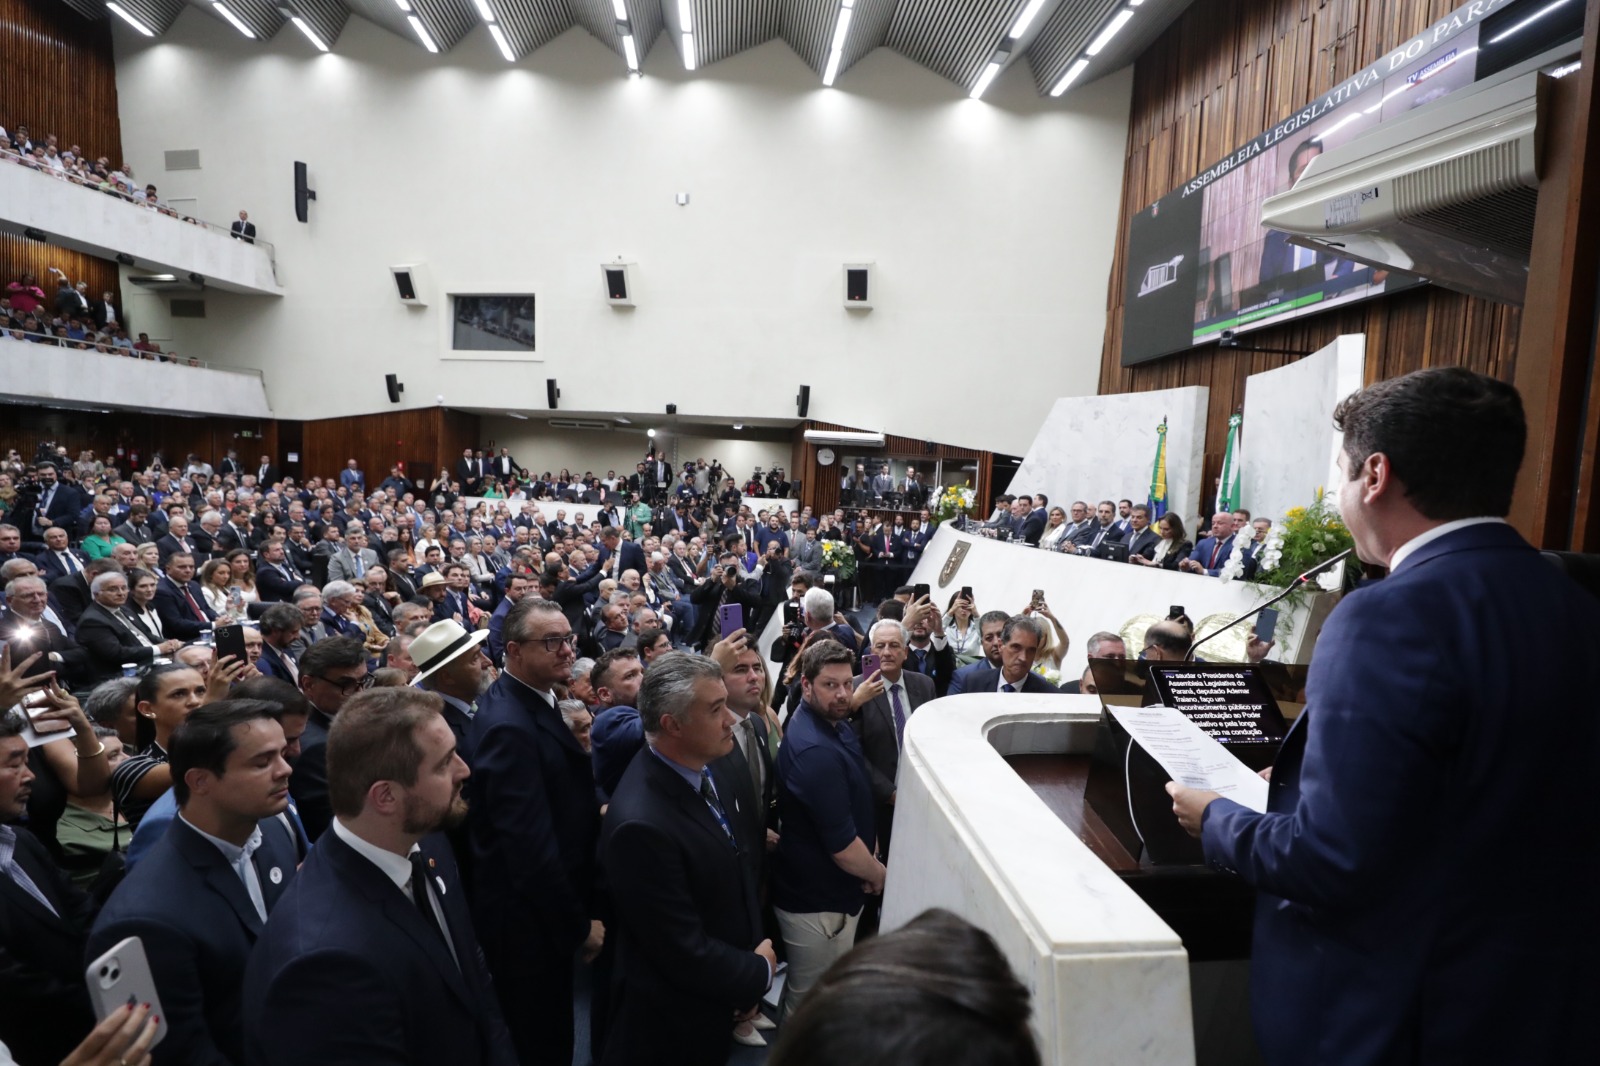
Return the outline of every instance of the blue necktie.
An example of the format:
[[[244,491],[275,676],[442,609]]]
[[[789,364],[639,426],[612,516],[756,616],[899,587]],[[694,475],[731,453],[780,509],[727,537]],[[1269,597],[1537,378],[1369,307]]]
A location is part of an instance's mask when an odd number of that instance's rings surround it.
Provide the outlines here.
[[[1002,687],[1002,691],[1008,693],[1014,693],[1017,691],[1016,687],[1009,683],[1005,683]]]
[[[894,683],[889,688],[896,733],[897,747],[903,746],[903,738],[906,722],[906,718],[899,693],[900,683]]]

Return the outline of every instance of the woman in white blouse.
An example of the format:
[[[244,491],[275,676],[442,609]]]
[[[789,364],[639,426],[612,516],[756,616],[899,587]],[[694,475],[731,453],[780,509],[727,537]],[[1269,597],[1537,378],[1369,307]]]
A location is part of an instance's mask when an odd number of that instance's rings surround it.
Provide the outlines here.
[[[232,586],[232,568],[225,560],[215,559],[206,562],[199,573],[202,592],[207,604],[216,615],[216,626],[227,625],[242,620],[247,614],[239,588]]]
[[[1059,507],[1052,507],[1048,513],[1047,526],[1040,539],[1038,547],[1044,550],[1059,550],[1061,542],[1069,528],[1064,510]]]

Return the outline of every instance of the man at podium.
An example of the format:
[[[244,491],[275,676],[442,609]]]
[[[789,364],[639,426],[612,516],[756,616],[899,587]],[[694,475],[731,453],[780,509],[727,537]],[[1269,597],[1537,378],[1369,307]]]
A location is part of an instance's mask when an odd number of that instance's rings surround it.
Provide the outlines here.
[[[1594,1060],[1600,1027],[1600,911],[1593,900],[1600,869],[1592,801],[1600,758],[1600,719],[1590,706],[1600,688],[1600,603],[1548,563],[1505,520],[1527,435],[1521,402],[1514,388],[1466,369],[1429,369],[1373,385],[1343,400],[1334,417],[1344,436],[1338,503],[1363,561],[1388,566],[1390,575],[1353,592],[1331,613],[1310,668],[1306,710],[1289,731],[1271,771],[1268,813],[1262,815],[1212,794],[1169,784],[1179,822],[1201,838],[1207,863],[1241,877],[1259,890],[1252,953],[1252,1019],[1264,1059],[1272,1064],[1563,1063]]]

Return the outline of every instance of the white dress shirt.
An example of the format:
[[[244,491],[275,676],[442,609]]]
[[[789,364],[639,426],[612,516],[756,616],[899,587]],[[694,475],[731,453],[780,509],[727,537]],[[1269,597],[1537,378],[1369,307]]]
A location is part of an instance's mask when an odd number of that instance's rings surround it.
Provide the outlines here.
[[[258,871],[251,860],[254,853],[262,844],[263,838],[259,826],[254,829],[250,837],[243,846],[237,845],[199,829],[189,822],[180,811],[178,816],[187,826],[215,846],[222,854],[245,887],[250,899],[263,923],[267,921],[268,915]]]
[[[413,869],[408,856],[401,856],[368,842],[356,834],[335,817],[332,823],[332,831],[354,851],[377,867],[404,895],[414,905]],[[459,967],[459,958],[449,931],[449,926],[436,893],[425,884],[422,889],[428,893],[428,901],[452,955]],[[420,844],[413,844],[410,854],[420,852]]]
[[[1494,523],[1506,524],[1504,518],[1491,516],[1455,520],[1444,523],[1420,534],[1396,549],[1389,560],[1389,569],[1393,571],[1399,567],[1405,559],[1427,544],[1455,531],[1476,525]]]

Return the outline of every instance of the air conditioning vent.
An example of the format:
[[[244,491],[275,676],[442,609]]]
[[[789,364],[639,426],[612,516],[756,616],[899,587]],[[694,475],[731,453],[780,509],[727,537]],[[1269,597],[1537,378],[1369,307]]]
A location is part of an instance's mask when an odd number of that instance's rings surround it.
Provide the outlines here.
[[[615,428],[611,422],[584,420],[553,419],[549,421],[549,425],[555,428],[589,430],[610,430]]]
[[[205,319],[206,315],[206,305],[205,300],[173,298],[170,302],[169,308],[171,317],[178,318]]]
[[[168,150],[164,152],[165,167],[166,171],[195,170],[201,169],[199,149],[185,149],[183,150]]]

